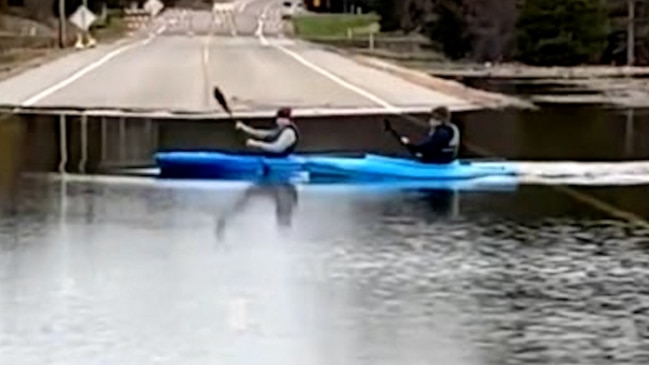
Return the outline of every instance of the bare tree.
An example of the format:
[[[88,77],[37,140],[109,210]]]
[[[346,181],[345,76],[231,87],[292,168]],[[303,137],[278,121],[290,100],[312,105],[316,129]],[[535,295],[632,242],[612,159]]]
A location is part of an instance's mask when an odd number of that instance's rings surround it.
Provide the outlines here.
[[[435,37],[449,38],[453,42],[460,38],[470,39],[470,45],[467,56],[479,61],[496,61],[508,59],[513,54],[514,44],[514,36],[517,13],[517,0],[402,0],[396,2],[396,11],[400,28],[407,33],[414,32],[419,32],[425,29],[436,29],[435,22],[459,22],[457,31],[461,29],[462,35],[454,35],[450,38],[443,34]],[[453,20],[441,19],[446,16],[457,17]],[[442,26],[442,30],[436,31],[448,32],[449,30]]]
[[[463,0],[464,8],[466,29],[472,41],[472,58],[478,61],[499,61],[509,58],[513,52],[515,27],[517,16],[517,11],[516,0]]]
[[[433,15],[433,8],[435,1],[433,0],[403,0],[400,4],[400,24],[402,29],[407,33],[421,31],[422,27],[424,27],[426,23],[430,22]]]
[[[36,20],[43,21],[49,20],[53,15],[53,10],[54,0],[24,0],[24,7],[28,15],[32,18]]]

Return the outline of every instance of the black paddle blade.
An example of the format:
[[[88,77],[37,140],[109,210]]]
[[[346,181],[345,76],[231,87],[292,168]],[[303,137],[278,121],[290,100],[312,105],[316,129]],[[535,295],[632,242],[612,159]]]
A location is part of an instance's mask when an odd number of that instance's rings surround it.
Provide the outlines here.
[[[224,110],[229,114],[231,114],[231,112],[224,95],[221,91],[217,85],[213,89],[213,96]]]
[[[393,130],[390,122],[386,119],[384,119],[384,131],[391,131]]]

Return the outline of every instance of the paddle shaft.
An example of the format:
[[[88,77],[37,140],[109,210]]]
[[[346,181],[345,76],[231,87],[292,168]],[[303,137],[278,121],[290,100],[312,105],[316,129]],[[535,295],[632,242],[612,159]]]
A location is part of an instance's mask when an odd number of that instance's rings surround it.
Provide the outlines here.
[[[385,127],[385,131],[386,131],[396,139],[400,144],[405,146],[406,145],[402,140],[402,136],[396,132],[397,131],[393,129],[389,121],[385,120],[384,119]]]

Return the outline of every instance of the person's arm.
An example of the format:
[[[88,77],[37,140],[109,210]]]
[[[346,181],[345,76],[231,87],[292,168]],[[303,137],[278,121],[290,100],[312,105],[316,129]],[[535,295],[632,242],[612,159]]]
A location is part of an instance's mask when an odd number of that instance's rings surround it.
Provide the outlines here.
[[[422,158],[423,156],[424,144],[415,144],[411,142],[410,141],[407,137],[402,137],[402,142],[403,146],[407,149],[410,154],[418,158]]]
[[[250,146],[256,147],[264,151],[269,152],[276,153],[280,153],[284,151],[292,145],[296,140],[296,136],[295,132],[291,129],[285,129],[279,137],[275,142],[269,143],[258,141],[253,140],[249,140],[247,144]]]
[[[248,126],[243,123],[239,121],[236,126],[237,129],[241,130],[247,134],[253,137],[262,139],[271,136],[276,131],[272,130],[256,129]]]

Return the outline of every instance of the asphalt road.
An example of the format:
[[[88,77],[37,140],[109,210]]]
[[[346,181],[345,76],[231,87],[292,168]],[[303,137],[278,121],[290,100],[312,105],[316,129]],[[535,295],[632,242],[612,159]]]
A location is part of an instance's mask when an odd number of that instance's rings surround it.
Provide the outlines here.
[[[233,2],[230,11],[221,8],[208,11],[170,9],[152,24],[125,41],[75,53],[0,83],[0,102],[3,106],[99,109],[142,109],[152,111],[206,113],[222,111],[210,97],[212,87],[217,84],[226,95],[235,113],[272,113],[278,106],[292,105],[298,114],[348,112],[378,112],[386,109],[427,110],[436,104],[446,104],[457,109],[467,109],[472,107],[469,103],[413,84],[379,70],[361,65],[322,47],[287,38],[280,17],[280,1],[252,0]]]

